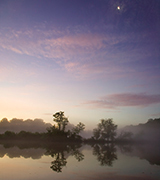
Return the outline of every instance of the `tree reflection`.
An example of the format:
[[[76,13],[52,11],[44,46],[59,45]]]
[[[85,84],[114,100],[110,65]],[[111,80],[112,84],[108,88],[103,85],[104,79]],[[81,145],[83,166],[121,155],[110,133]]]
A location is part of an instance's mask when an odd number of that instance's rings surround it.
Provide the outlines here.
[[[118,146],[121,152],[126,154],[127,153],[132,153],[133,151],[133,145],[128,143],[129,144],[122,144],[124,143],[118,145]]]
[[[113,165],[113,161],[117,160],[116,149],[114,144],[113,143],[109,144],[109,142],[107,145],[99,144],[94,145],[93,148],[93,153],[96,157],[97,156],[98,161],[99,161],[101,166],[105,166],[106,165],[111,166]]]
[[[51,163],[51,167],[50,167],[53,171],[58,172],[56,173],[62,172],[63,167],[65,167],[67,163],[67,157],[70,156],[70,155],[75,157],[78,162],[82,161],[84,159],[84,155],[81,153],[79,149],[81,146],[74,145],[72,144],[72,145],[68,146],[70,145],[61,146],[59,147],[57,146],[52,148],[48,148],[46,153],[47,155],[51,155],[55,160],[54,159]]]
[[[84,159],[84,155],[77,149],[76,151],[75,149],[72,153],[72,154],[76,159],[78,162],[82,161]]]
[[[65,156],[64,158],[64,153],[63,152],[55,154],[56,158],[57,159],[51,162],[52,166],[50,168],[54,171],[59,172],[57,173],[62,172],[62,169],[65,165],[66,167],[67,162]]]

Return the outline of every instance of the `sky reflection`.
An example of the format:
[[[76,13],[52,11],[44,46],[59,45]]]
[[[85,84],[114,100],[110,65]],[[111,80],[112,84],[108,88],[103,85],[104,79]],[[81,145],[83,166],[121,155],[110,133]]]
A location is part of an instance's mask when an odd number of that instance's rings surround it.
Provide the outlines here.
[[[134,152],[139,152],[139,147],[133,147],[132,151],[128,152],[124,150],[124,147],[115,147],[114,152],[112,146],[96,146],[92,147],[87,145],[79,147],[67,147],[70,149],[61,149],[57,147],[53,147],[47,150],[47,149],[24,148],[20,149],[17,147],[4,148],[1,144],[0,147],[0,152],[1,154],[0,163],[1,161],[0,179],[17,180],[24,180],[29,179],[29,180],[46,178],[44,179],[50,180],[54,178],[59,179],[86,179],[104,179],[108,178],[113,180],[118,178],[119,179],[126,179],[133,180],[131,179],[144,180],[142,179],[151,180],[158,180],[160,176],[160,165],[151,165],[147,159],[143,159],[137,154]],[[99,157],[99,153],[104,157],[105,161],[110,160],[114,156],[112,159],[112,163],[106,163]],[[60,165],[61,167],[58,171],[56,168]],[[35,157],[35,152],[38,154]],[[54,165],[54,168],[51,167]],[[158,159],[158,153],[157,156]]]

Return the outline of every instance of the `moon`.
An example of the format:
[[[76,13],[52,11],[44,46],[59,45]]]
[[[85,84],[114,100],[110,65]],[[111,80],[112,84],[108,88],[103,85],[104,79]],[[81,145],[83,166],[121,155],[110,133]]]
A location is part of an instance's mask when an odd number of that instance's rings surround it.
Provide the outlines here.
[[[120,6],[117,6],[117,10],[120,10],[121,9]]]

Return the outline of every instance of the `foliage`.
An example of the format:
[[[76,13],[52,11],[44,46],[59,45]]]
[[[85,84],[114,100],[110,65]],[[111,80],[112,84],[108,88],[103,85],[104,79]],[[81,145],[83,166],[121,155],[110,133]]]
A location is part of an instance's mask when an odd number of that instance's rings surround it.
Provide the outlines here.
[[[78,126],[76,126],[71,130],[65,131],[65,128],[69,121],[67,120],[69,119],[64,116],[64,112],[60,111],[61,112],[57,112],[52,116],[54,116],[54,120],[57,124],[59,126],[53,125],[52,127],[48,128],[47,129],[47,136],[53,140],[62,140],[67,141],[65,140],[73,141],[77,141],[82,140],[82,137],[78,134],[85,129],[85,125],[82,123],[81,122],[76,125]]]
[[[65,131],[65,128],[69,121],[67,120],[69,119],[64,116],[64,112],[60,111],[61,112],[55,112],[57,113],[53,114],[54,119],[53,119],[58,125],[58,129],[64,131]]]
[[[81,134],[79,133],[85,129],[85,125],[82,123],[80,122],[76,125],[78,126],[75,126],[72,130],[72,132],[78,135],[79,134]]]
[[[117,125],[114,124],[112,119],[102,119],[100,123],[98,124],[97,128],[93,130],[93,137],[97,140],[104,140],[111,141],[115,140]]]

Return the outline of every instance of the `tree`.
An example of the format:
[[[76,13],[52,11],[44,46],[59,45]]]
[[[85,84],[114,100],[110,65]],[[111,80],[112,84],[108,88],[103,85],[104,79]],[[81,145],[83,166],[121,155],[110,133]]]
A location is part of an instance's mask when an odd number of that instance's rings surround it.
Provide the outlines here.
[[[74,127],[72,131],[74,131],[72,132],[78,135],[79,135],[79,133],[85,129],[85,125],[83,123],[79,122],[77,125],[77,126]]]
[[[117,125],[114,124],[112,119],[102,119],[100,123],[98,124],[97,128],[93,130],[93,137],[97,140],[101,140],[114,141],[116,134]]]
[[[54,119],[53,119],[58,125],[58,129],[64,131],[65,131],[65,128],[69,121],[67,120],[69,119],[64,116],[64,112],[60,111],[61,112],[58,112],[54,114],[53,115]]]
[[[118,139],[120,140],[127,141],[131,141],[132,140],[133,134],[132,132],[128,132],[122,131],[119,136]]]

